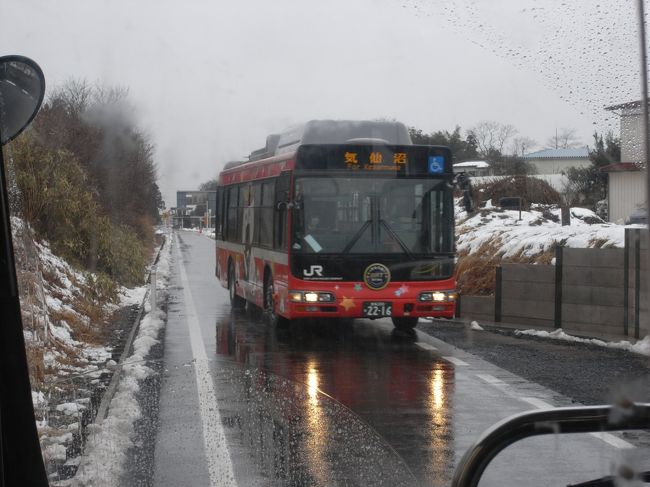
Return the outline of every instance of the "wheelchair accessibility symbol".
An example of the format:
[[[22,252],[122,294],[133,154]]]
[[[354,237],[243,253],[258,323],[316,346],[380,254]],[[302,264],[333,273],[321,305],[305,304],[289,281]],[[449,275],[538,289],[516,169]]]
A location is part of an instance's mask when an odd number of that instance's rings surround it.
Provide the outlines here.
[[[444,156],[429,156],[428,161],[428,174],[440,174],[444,172]]]

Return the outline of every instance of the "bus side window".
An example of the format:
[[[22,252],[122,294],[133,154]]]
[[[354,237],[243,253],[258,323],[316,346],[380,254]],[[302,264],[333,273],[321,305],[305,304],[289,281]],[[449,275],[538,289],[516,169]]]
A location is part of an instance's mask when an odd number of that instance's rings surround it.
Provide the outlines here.
[[[275,180],[275,190],[273,228],[273,248],[286,251],[287,245],[287,228],[288,222],[287,218],[288,212],[287,204],[289,199],[291,177],[291,173],[283,173]]]
[[[234,185],[228,189],[227,216],[227,240],[233,242],[237,240],[237,225],[238,203],[238,186]]]
[[[251,183],[245,183],[239,185],[239,194],[237,212],[237,228],[234,241],[239,243],[243,243],[243,234],[245,230],[244,225],[245,225],[244,218],[244,210],[249,207],[251,199]]]
[[[274,180],[270,181],[265,181],[262,186],[262,199],[259,210],[260,214],[260,223],[259,227],[260,237],[260,244],[265,247],[273,247],[273,217],[274,213],[273,209],[275,198]]]
[[[222,197],[223,192],[221,188],[217,187],[216,191],[215,204],[215,213],[214,217],[215,227],[215,240],[222,240],[223,238],[222,233],[223,229],[222,214],[223,213]]]
[[[257,182],[252,184],[252,200],[250,204],[253,208],[253,229],[252,242],[255,246],[260,244],[260,220],[262,196],[262,188],[263,184],[261,182]]]

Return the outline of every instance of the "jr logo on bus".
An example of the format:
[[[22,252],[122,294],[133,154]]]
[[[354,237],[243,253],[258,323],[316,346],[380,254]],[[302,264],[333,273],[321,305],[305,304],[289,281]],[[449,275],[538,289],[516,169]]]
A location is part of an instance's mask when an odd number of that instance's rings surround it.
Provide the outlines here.
[[[304,277],[322,277],[323,270],[323,266],[319,265],[313,265],[311,266],[310,266],[309,270],[305,269],[303,269],[303,273]]]

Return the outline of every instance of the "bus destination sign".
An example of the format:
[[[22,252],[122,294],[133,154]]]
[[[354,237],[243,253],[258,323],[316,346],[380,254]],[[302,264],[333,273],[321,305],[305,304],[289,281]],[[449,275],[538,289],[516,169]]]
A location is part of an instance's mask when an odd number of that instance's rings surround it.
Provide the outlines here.
[[[361,160],[359,152],[347,151],[343,153],[345,165],[348,169],[357,170],[361,168],[365,170],[379,170],[400,171],[401,167],[406,164],[408,159],[406,152],[396,152],[392,153],[392,158],[384,158],[383,152],[377,151],[373,151],[368,154],[364,154],[361,156],[368,156]]]
[[[402,175],[426,176],[452,174],[451,155],[447,147],[408,145],[383,145],[345,144],[317,145],[302,145],[298,150],[296,165],[297,170],[319,171],[328,170],[363,172],[381,172]]]

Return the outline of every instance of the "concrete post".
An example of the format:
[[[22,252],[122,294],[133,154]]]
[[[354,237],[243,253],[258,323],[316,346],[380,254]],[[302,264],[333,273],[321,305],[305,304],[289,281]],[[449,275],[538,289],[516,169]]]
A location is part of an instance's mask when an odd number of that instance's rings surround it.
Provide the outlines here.
[[[502,316],[502,266],[497,266],[495,270],[496,274],[495,296],[494,317],[494,322],[498,323],[501,322]]]
[[[555,281],[554,304],[554,326],[557,330],[562,327],[562,306],[563,298],[562,294],[563,280],[563,249],[562,245],[555,248]]]

